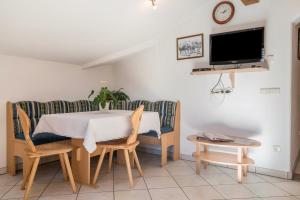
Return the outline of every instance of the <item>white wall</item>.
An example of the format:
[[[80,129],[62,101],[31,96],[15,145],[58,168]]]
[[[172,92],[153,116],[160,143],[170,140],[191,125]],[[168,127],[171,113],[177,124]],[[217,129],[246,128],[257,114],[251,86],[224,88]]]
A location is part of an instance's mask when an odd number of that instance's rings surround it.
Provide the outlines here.
[[[217,82],[218,75],[198,76],[191,76],[190,73],[194,65],[207,64],[209,56],[209,35],[213,29],[221,27],[213,23],[211,19],[211,10],[218,0],[204,2],[202,6],[195,12],[191,12],[191,16],[185,16],[176,24],[170,24],[169,31],[158,34],[156,46],[152,49],[118,62],[114,65],[115,87],[124,87],[133,99],[162,100],[160,99],[178,100],[182,101],[181,136],[181,154],[191,155],[195,148],[186,139],[187,135],[205,131],[216,131],[253,138],[262,142],[262,147],[256,150],[251,150],[250,154],[256,161],[256,166],[287,172],[291,170],[291,157],[290,153],[291,145],[291,67],[291,23],[299,16],[300,0],[263,0],[261,3],[246,7],[238,0],[233,0],[237,11],[233,21],[223,27],[234,26],[257,21],[266,21],[266,54],[274,54],[274,62],[270,67],[270,72],[236,74],[236,87],[233,93],[227,96],[223,103],[221,103],[221,96],[209,95],[210,88]],[[201,59],[176,61],[176,37],[204,33],[205,39],[205,57]],[[260,88],[266,87],[281,87],[281,93],[277,95],[260,95]],[[273,152],[273,145],[280,145],[281,152]]]
[[[297,158],[300,148],[300,94],[300,61],[298,58],[298,30],[300,27],[300,17],[292,26],[293,31],[292,34],[293,34],[292,39],[292,123],[291,142],[292,140],[291,147],[291,161],[292,161],[291,165],[292,167],[296,167],[294,162],[298,159]]]
[[[112,82],[112,70],[110,66],[86,70],[82,70],[80,66],[64,64],[24,58],[0,55],[0,89],[1,93],[0,98],[0,133],[1,137],[0,144],[0,169],[7,166],[6,165],[6,102],[10,101],[14,102],[24,100],[48,101],[51,100],[75,100],[86,99],[91,89],[98,89],[101,85],[101,80],[110,80],[109,87]]]

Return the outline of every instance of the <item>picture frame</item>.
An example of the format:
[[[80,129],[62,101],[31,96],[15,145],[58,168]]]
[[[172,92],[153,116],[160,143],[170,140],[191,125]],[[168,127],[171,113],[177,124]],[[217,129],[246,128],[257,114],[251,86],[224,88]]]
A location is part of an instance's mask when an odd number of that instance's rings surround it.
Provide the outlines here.
[[[204,57],[204,35],[202,32],[201,34],[191,35],[177,38],[177,60],[191,59],[195,58],[199,58]]]
[[[298,29],[298,60],[300,60],[300,26]]]

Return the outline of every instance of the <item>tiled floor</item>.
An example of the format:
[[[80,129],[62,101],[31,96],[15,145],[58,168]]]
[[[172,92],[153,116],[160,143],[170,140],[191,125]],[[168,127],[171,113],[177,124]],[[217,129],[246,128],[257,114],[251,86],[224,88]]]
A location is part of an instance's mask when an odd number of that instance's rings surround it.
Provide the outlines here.
[[[243,184],[238,184],[235,179],[236,177],[236,170],[209,165],[208,170],[201,169],[201,176],[195,175],[195,163],[181,160],[176,162],[170,161],[167,167],[163,168],[160,167],[160,157],[140,152],[139,156],[144,173],[144,177],[139,177],[137,172],[134,168],[134,186],[131,190],[128,185],[127,173],[125,167],[114,165],[113,173],[107,174],[105,165],[96,187],[83,185],[78,185],[78,193],[74,195],[68,182],[64,182],[59,163],[55,162],[40,166],[31,193],[31,199],[52,200],[144,200],[186,200],[235,199],[277,200],[300,200],[300,182],[286,180],[262,175],[250,174],[243,180]],[[7,175],[0,176],[0,199],[22,199],[23,193],[20,189],[21,177],[20,173],[14,177]],[[94,162],[93,167],[96,167]]]

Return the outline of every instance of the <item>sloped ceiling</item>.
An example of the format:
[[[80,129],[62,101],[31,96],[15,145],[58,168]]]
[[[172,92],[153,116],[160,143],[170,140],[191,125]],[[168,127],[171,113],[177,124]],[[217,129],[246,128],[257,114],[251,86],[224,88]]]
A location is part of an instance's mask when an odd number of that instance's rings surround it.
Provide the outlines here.
[[[158,9],[154,12],[148,0],[0,0],[0,53],[17,56],[22,56],[41,59],[75,64],[84,65],[91,63],[103,58],[107,58],[119,52],[126,52],[132,48],[137,51],[154,38],[156,34],[189,15],[195,10],[200,7],[203,2],[209,0],[158,0]]]

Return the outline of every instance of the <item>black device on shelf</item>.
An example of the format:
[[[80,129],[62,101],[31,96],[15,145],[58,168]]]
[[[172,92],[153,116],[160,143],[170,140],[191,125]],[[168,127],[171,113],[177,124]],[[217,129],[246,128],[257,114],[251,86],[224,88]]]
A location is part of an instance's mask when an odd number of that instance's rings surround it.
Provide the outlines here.
[[[232,32],[228,32],[215,34],[210,35],[210,65],[220,65],[248,63],[262,62],[264,58],[264,28],[262,27],[256,28],[236,31]]]

